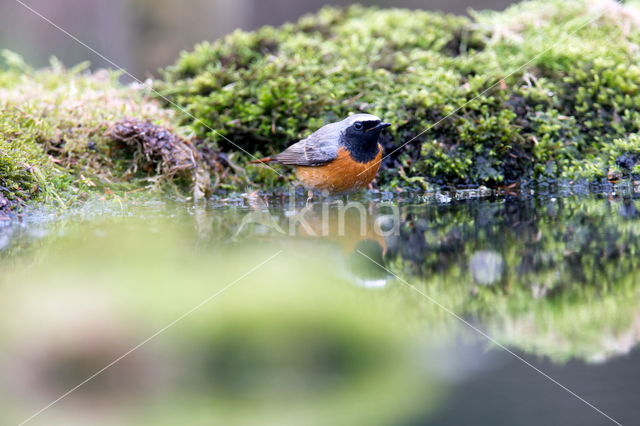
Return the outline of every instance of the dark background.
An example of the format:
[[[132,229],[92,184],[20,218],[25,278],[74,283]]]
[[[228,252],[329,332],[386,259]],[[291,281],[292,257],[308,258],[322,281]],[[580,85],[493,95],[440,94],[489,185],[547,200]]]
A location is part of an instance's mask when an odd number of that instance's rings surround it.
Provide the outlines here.
[[[265,25],[276,25],[295,20],[306,13],[315,11],[325,5],[347,5],[355,2],[343,0],[83,0],[20,0],[137,77],[142,78],[156,72],[158,68],[173,63],[181,50],[188,49],[201,40],[214,40],[238,28],[249,30]],[[0,5],[0,46],[20,53],[32,64],[38,66],[46,65],[50,56],[56,56],[68,66],[89,60],[95,68],[109,66],[106,62],[14,0],[1,0]],[[463,14],[469,9],[502,9],[514,1],[503,0],[363,0],[359,4],[434,10]]]

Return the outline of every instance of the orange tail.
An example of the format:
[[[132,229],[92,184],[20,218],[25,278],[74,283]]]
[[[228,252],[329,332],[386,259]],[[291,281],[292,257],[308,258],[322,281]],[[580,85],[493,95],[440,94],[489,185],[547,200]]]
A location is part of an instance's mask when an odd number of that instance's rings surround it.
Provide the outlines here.
[[[249,164],[259,164],[268,163],[274,160],[270,157],[263,157],[265,158],[254,160],[249,162]]]

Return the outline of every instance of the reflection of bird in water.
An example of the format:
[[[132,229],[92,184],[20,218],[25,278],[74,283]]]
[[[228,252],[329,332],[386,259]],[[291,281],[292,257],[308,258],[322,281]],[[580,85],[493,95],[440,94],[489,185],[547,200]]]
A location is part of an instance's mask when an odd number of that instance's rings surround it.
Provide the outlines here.
[[[371,240],[363,240],[358,243],[355,251],[347,258],[349,271],[356,277],[356,282],[363,287],[372,288],[377,288],[384,287],[387,283],[389,279],[389,274],[381,265],[385,265],[383,248],[377,241]]]
[[[290,226],[283,229],[275,216],[269,210],[267,201],[256,194],[247,194],[245,197],[252,210],[243,217],[232,238],[236,241],[248,228],[252,238],[259,235],[280,238],[288,232],[290,237],[311,242],[327,244],[337,248],[338,259],[337,260],[338,268],[359,284],[368,287],[380,287],[385,285],[388,275],[385,270],[370,260],[384,265],[384,257],[387,247],[385,222],[382,216],[377,215],[375,205],[351,204],[344,205],[340,202],[335,204],[324,203],[320,204],[310,204],[297,211],[289,212],[288,217]]]
[[[301,218],[296,227],[296,237],[315,238],[319,237],[340,247],[344,253],[350,253],[355,251],[358,244],[364,240],[371,240],[377,242],[385,253],[387,247],[386,238],[376,228],[376,222],[377,216],[373,205],[365,206],[361,204],[344,205],[340,203],[334,205],[328,204],[311,205],[301,211]]]
[[[309,212],[305,217],[304,223],[300,223],[297,228],[297,237],[316,238],[339,248],[339,262],[345,272],[360,285],[367,287],[383,287],[387,283],[389,273],[372,261],[384,266],[384,255],[387,249],[386,239],[376,226],[376,215],[372,213],[372,209],[366,209],[361,205],[348,208],[340,205],[333,209],[321,206],[321,211],[315,211],[307,208]]]

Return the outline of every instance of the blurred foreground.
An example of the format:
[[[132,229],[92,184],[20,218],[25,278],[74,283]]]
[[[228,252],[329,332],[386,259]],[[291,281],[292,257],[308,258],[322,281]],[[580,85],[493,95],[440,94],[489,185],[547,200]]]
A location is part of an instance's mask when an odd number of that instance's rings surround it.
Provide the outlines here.
[[[633,398],[639,389],[636,346],[640,336],[638,253],[640,246],[640,204],[632,187],[613,193],[556,197],[494,197],[475,192],[437,193],[432,199],[402,198],[389,202],[376,197],[314,204],[289,204],[286,196],[264,197],[253,195],[196,206],[171,202],[87,202],[82,209],[59,215],[34,212],[21,223],[0,223],[1,300],[0,423],[45,425],[294,424],[402,424],[519,423],[603,424],[604,417],[462,323],[454,314],[463,318],[623,423],[640,415]],[[136,349],[44,411],[37,412],[134,348]],[[545,408],[533,421],[527,412]]]
[[[51,241],[32,255],[8,259],[0,284],[4,306],[0,321],[2,344],[0,424],[17,424],[162,329],[167,329],[28,423],[45,425],[200,424],[389,424],[408,415],[427,411],[440,391],[429,375],[419,336],[398,319],[400,312],[383,294],[370,293],[355,286],[331,267],[333,260],[327,251],[310,246],[269,242],[226,244],[199,239],[187,215],[174,218],[142,214],[138,217],[106,218],[51,230],[45,240]]]

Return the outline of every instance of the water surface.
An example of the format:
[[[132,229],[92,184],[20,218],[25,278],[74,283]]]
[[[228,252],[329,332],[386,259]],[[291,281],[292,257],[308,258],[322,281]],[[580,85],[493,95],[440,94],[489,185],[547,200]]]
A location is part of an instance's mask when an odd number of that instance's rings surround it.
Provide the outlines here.
[[[266,424],[581,424],[633,423],[638,416],[640,314],[639,303],[640,201],[633,187],[607,187],[597,191],[580,189],[497,195],[481,190],[406,196],[375,194],[306,203],[286,195],[268,196],[253,194],[195,205],[169,201],[137,202],[97,201],[64,213],[30,211],[21,222],[0,222],[2,357],[0,361],[1,424],[60,424]],[[131,353],[39,414],[31,416],[135,347]],[[561,387],[558,383],[588,401],[592,407]]]

